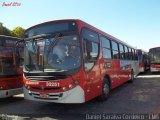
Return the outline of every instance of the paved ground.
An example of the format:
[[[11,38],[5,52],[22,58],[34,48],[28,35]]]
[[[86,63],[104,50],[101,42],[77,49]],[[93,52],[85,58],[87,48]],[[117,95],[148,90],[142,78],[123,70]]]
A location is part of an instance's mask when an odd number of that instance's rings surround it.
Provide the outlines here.
[[[25,120],[34,119],[48,119],[46,120],[55,119],[98,119],[96,118],[103,119],[108,119],[108,116],[101,116],[104,115],[115,115],[134,114],[147,114],[145,115],[152,114],[160,114],[160,73],[154,74],[146,73],[148,74],[141,74],[137,77],[133,83],[127,83],[116,89],[111,92],[110,98],[106,101],[102,103],[99,102],[95,100],[93,100],[83,104],[62,104],[48,103],[40,102],[28,101],[23,99],[23,95],[15,96],[13,98],[1,99],[0,102],[0,120],[5,118],[12,119],[27,119]],[[156,117],[156,119],[160,119],[160,117]],[[125,116],[127,120],[127,118],[129,116]],[[154,117],[156,116],[152,116],[150,117]],[[144,118],[147,119],[149,118]]]

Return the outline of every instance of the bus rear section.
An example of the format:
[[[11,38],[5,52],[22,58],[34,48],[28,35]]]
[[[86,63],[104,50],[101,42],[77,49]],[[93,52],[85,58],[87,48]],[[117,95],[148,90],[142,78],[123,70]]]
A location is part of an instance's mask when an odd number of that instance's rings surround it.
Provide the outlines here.
[[[143,50],[139,49],[137,50],[138,54],[139,66],[139,72],[146,72],[149,68],[149,58],[148,53]]]
[[[149,49],[150,65],[150,71],[153,72],[160,72],[160,47],[157,47],[153,48]]]
[[[23,89],[23,79],[22,75],[23,71],[22,72],[23,56],[23,46],[21,46],[18,50],[20,51],[15,51],[15,47],[16,41],[21,40],[21,39],[13,37],[5,36],[1,35],[0,38],[0,98],[4,98],[8,97],[22,93]]]
[[[70,20],[62,20],[52,21],[36,25],[26,30],[25,33],[26,37],[25,42],[24,67],[23,71],[24,93],[24,98],[29,100],[49,102],[64,103],[83,103],[92,99],[98,97],[103,100],[107,99],[110,90],[128,81],[132,81],[138,73],[138,65],[136,49],[109,35],[80,20],[68,19]],[[108,43],[106,39],[110,39]]]

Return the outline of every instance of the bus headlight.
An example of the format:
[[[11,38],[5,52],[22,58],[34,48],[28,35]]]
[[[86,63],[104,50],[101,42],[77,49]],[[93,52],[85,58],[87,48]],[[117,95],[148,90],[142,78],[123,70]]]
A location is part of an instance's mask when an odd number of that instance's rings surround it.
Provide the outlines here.
[[[72,88],[72,84],[69,84],[69,88],[71,89]]]
[[[0,86],[0,90],[3,90],[3,88],[4,87]]]
[[[61,88],[65,91],[66,91],[66,87]]]
[[[78,85],[78,81],[77,80],[73,82],[75,83],[73,84]]]

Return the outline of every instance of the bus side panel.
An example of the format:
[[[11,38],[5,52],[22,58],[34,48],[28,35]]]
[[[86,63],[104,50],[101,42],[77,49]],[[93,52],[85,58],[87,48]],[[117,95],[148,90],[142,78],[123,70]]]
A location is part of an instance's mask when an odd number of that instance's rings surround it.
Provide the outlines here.
[[[97,62],[91,70],[85,73],[86,74],[85,77],[86,75],[85,84],[86,82],[85,86],[86,84],[85,89],[85,101],[91,100],[92,99],[100,95],[102,90],[102,81],[100,75],[101,77],[100,70],[100,66],[99,64],[100,60],[97,61]]]
[[[18,76],[20,77],[6,78],[1,78],[0,83],[0,87],[1,87],[5,90],[19,88],[23,87],[23,80],[22,76]]]
[[[126,74],[125,72],[121,72],[120,69],[120,64],[119,60],[105,59],[104,58],[104,62],[102,66],[101,65],[101,70],[103,78],[105,77],[103,76],[108,76],[110,80],[111,84],[111,87],[112,89],[116,87],[125,82],[127,78],[124,77],[125,73]]]
[[[130,79],[131,69],[131,62],[129,62],[126,60],[119,60],[120,62],[119,68],[120,74],[119,76],[120,80],[120,84],[122,84],[129,80]]]
[[[140,71],[139,70],[139,62],[135,60],[132,62],[132,66],[131,66],[134,72],[134,77],[138,75]]]
[[[113,88],[117,87],[129,80],[130,71],[130,67],[131,65],[130,64],[126,64],[126,61],[122,62],[124,61],[117,59],[118,60],[113,60],[113,67],[114,71],[113,78],[112,77],[114,84]]]

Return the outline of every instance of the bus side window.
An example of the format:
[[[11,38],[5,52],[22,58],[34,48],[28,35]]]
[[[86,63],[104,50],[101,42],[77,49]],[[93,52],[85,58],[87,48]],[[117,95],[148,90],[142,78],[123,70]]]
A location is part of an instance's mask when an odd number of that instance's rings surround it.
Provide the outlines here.
[[[119,44],[120,57],[120,59],[125,59],[125,57],[124,46],[121,44]]]
[[[112,49],[113,59],[119,59],[119,53],[118,44],[116,42],[112,41],[111,44],[112,42]]]
[[[138,60],[138,53],[137,52],[139,51],[135,50],[135,60]]]
[[[82,31],[82,35],[84,46],[84,56],[85,66],[85,70],[88,71],[94,66],[96,61],[97,61],[99,48],[99,43],[98,34],[95,32],[86,28],[85,27]]]
[[[135,60],[135,51],[136,50],[132,49],[132,59]]]
[[[125,46],[125,59],[128,60],[129,59],[128,48],[129,47]]]
[[[101,36],[102,46],[102,50],[103,58],[111,59],[112,58],[111,49],[110,40],[106,39],[108,38],[102,37]]]
[[[132,48],[131,50],[132,60],[134,60],[134,52]]]
[[[131,48],[128,48],[129,52],[129,60],[132,60],[132,53]]]

